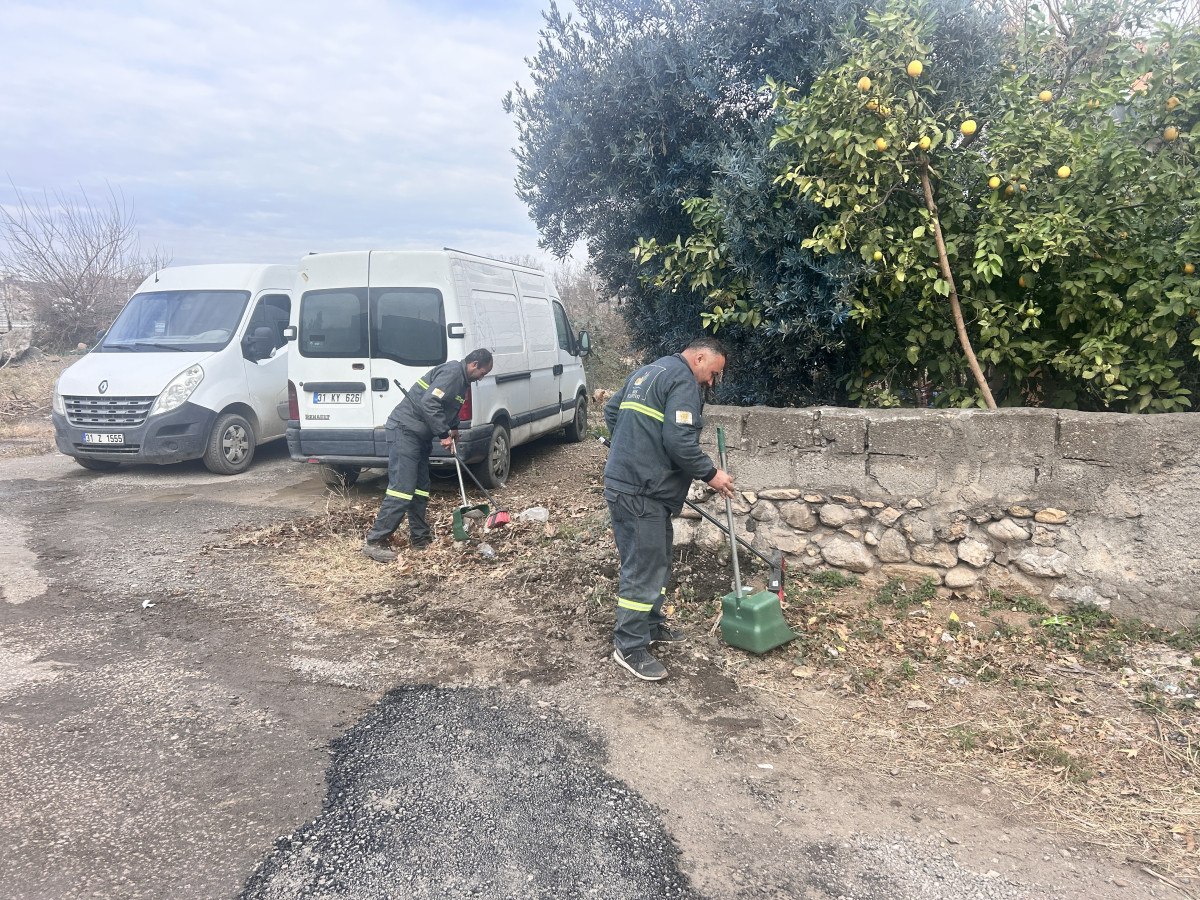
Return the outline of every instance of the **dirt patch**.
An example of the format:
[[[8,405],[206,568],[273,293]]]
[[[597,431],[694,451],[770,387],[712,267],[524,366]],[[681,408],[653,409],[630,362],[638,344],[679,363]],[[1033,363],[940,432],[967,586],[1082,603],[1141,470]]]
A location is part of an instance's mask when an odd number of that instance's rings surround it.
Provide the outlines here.
[[[726,562],[716,554],[685,550],[677,559],[667,608],[695,638],[686,651],[668,651],[672,682],[681,682],[680,709],[735,742],[769,734],[771,741],[883,779],[931,776],[979,790],[982,803],[1004,804],[1014,815],[1058,832],[1074,843],[1172,878],[1200,877],[1195,835],[1200,828],[1200,630],[1170,632],[1140,623],[1118,622],[1094,610],[1046,606],[1030,598],[993,595],[985,601],[946,599],[927,586],[892,583],[871,591],[834,572],[791,577],[785,615],[799,639],[760,658],[726,647],[716,637],[719,598],[730,590]],[[330,618],[386,616],[426,645],[434,670],[490,684],[534,679],[547,684],[574,684],[616,695],[628,685],[594,677],[610,650],[617,560],[600,487],[605,450],[595,443],[569,444],[550,438],[517,452],[509,485],[496,496],[515,515],[513,525],[455,545],[449,535],[457,485],[435,483],[429,517],[440,540],[430,549],[415,553],[397,538],[398,562],[382,566],[361,555],[359,546],[376,513],[382,482],[370,480],[343,494],[331,494],[324,512],[264,529],[229,531],[207,552],[260,554],[299,591],[318,598]],[[545,524],[522,521],[520,513],[538,505],[550,512]],[[743,571],[761,583],[764,577],[748,559]]]

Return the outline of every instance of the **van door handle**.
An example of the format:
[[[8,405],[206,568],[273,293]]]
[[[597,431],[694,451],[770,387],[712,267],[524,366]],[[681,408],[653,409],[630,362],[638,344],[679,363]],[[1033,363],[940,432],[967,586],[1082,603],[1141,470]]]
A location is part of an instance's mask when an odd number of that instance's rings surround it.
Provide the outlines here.
[[[385,392],[389,390],[389,383],[387,378],[377,377],[371,379],[371,388],[373,392]]]
[[[562,376],[565,367],[561,364],[557,364],[553,366],[553,376]]]

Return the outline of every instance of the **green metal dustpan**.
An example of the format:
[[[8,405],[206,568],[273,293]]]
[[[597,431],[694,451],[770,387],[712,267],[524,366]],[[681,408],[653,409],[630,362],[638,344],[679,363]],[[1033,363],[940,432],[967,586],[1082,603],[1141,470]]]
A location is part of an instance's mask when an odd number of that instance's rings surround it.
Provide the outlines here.
[[[726,497],[726,508],[735,590],[722,599],[721,632],[723,640],[731,646],[756,654],[762,654],[793,640],[796,636],[784,619],[779,596],[767,590],[750,593],[742,587],[737,550],[737,539],[731,501]],[[717,431],[720,466],[727,471],[724,427],[718,426]]]
[[[469,504],[465,494],[465,487],[462,475],[462,465],[457,452],[456,443],[452,441],[452,445],[460,487],[460,493],[462,504],[453,512],[453,536],[456,541],[468,541],[469,535],[464,520],[465,518],[486,519],[491,511],[487,503]]]

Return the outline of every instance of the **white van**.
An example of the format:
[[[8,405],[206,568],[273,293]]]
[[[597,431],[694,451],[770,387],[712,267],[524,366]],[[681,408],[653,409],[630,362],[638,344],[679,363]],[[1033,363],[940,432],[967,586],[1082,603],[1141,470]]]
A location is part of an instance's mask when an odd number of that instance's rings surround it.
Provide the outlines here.
[[[330,485],[353,484],[363,467],[387,467],[389,451],[385,422],[409,386],[432,367],[485,347],[494,354],[494,366],[489,376],[472,385],[460,416],[459,452],[487,487],[502,486],[509,473],[511,448],[546,433],[563,429],[570,440],[582,441],[587,429],[587,389],[582,363],[591,343],[587,333],[573,334],[568,316],[547,275],[535,269],[447,249],[440,251],[365,251],[313,254],[301,260],[289,338],[297,340],[289,355],[289,451],[294,460],[322,464],[322,475]],[[431,465],[452,465],[452,457],[436,441],[431,444]]]
[[[250,466],[257,445],[284,436],[287,416],[287,344],[284,336],[291,313],[291,294],[297,270],[293,265],[220,265],[167,267],[146,278],[93,349],[62,373],[54,391],[52,416],[58,449],[89,470],[110,470],[122,463],[168,463],[199,458],[216,474],[237,474]]]

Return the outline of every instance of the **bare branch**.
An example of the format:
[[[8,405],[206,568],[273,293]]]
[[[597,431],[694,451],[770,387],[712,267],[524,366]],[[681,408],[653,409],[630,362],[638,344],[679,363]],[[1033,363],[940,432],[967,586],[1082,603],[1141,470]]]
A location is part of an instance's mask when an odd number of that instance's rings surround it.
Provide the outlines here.
[[[5,269],[31,293],[40,342],[61,348],[92,340],[97,330],[108,325],[138,282],[163,260],[158,249],[147,255],[141,252],[132,203],[109,185],[106,200],[95,203],[81,186],[77,197],[64,192],[27,194],[10,181],[16,202],[10,207],[0,206],[0,250]]]

